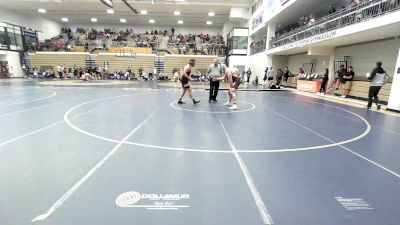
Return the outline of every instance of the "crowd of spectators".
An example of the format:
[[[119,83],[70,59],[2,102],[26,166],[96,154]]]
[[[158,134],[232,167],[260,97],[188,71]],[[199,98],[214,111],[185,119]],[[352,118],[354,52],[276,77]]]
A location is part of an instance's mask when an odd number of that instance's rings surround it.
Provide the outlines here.
[[[24,69],[25,77],[26,78],[58,79],[62,80],[66,79],[87,80],[104,80],[108,79],[115,80],[131,80],[135,79],[148,81],[149,80],[168,80],[167,74],[162,73],[158,73],[156,69],[152,70],[149,67],[148,71],[142,68],[138,68],[137,77],[135,73],[130,67],[125,71],[110,71],[107,65],[103,67],[96,65],[84,67],[79,67],[75,65],[68,68],[65,64],[60,64],[55,68],[51,67],[43,69],[39,69],[35,67],[29,67]]]
[[[373,17],[377,15],[394,9],[400,7],[400,0],[388,0],[383,2],[379,1],[365,0],[349,0],[347,6],[342,5],[338,11],[333,5],[329,6],[329,11],[315,12],[309,15],[302,16],[297,22],[279,30],[272,39],[273,44],[272,47],[277,47],[288,43],[306,38],[313,35],[328,31],[347,24],[352,24],[365,18]],[[297,33],[294,35],[290,35],[291,32],[305,28],[306,26],[311,28],[301,33]],[[326,22],[324,21],[320,22],[316,20],[323,18],[326,18]],[[360,11],[358,6],[362,6],[364,8]],[[315,24],[314,28],[310,27]],[[282,41],[278,39],[286,39]]]
[[[250,45],[250,53],[251,55],[256,54],[260,52],[262,52],[266,50],[266,37],[261,37],[259,38],[253,38],[253,40]]]
[[[174,36],[169,36],[168,46],[174,48],[178,48],[179,54],[186,54],[189,52],[190,48],[196,56],[198,54],[207,55],[221,55],[225,54],[226,49],[224,40],[222,36],[218,34],[216,35],[202,34],[204,33],[196,34],[187,34],[183,35],[179,33],[178,35]]]
[[[69,28],[62,28],[60,35],[39,44],[38,49],[40,51],[74,51],[74,46],[83,46],[85,51],[89,51],[101,49],[105,50],[110,47],[151,47],[154,52],[161,47],[161,42],[165,42],[165,48],[177,48],[180,54],[187,54],[191,49],[194,54],[216,54],[220,55],[224,54],[226,50],[225,43],[222,36],[218,34],[214,35],[200,33],[200,34],[180,34],[175,35],[175,28],[160,30],[156,30],[146,31],[142,34],[136,32],[132,29],[119,30],[106,28],[101,30],[92,28],[88,29],[77,27],[74,31]]]

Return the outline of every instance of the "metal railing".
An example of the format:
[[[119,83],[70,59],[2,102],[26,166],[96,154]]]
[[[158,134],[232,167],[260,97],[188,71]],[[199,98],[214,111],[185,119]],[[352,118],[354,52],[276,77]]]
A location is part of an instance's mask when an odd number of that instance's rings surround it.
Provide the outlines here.
[[[326,16],[314,22],[298,28],[292,31],[288,32],[276,37],[271,40],[269,48],[271,49],[305,39],[316,35],[321,34],[347,26],[365,21],[369,19],[377,17],[400,9],[400,0],[370,0],[360,3],[355,6],[350,6],[341,10],[337,12]]]
[[[47,41],[44,47],[37,51],[67,51],[67,46],[69,46],[73,49],[76,45],[77,46],[85,47],[85,51],[90,52],[91,50],[102,49],[106,49],[110,47],[134,47],[145,48],[160,49],[161,44],[161,40],[159,39],[155,41],[151,40],[146,42],[143,38],[141,39],[136,39],[130,38],[126,41],[114,41],[110,39],[99,39],[93,40],[79,39],[75,39],[69,40],[66,38],[57,38],[59,39],[51,40]],[[179,50],[178,54],[187,54],[191,49],[195,54],[208,55],[225,55],[225,45],[223,44],[211,43],[189,44],[170,42],[166,44],[167,49],[163,48],[163,50],[177,49]],[[142,35],[145,37],[147,35]]]
[[[266,50],[266,38],[262,38],[257,41],[253,41],[251,45],[250,46],[250,55],[253,55],[258,53],[263,52]]]

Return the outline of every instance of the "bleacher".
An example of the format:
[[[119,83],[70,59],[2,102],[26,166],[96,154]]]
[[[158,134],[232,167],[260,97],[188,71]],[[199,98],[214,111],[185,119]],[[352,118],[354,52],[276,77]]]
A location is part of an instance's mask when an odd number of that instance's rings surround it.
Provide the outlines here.
[[[368,97],[370,82],[364,81],[353,81],[349,96],[352,97],[359,99],[366,100]],[[383,86],[378,96],[380,101],[387,102],[388,102],[391,88],[392,84],[391,83],[387,83],[387,84]],[[344,91],[340,89],[334,93],[341,95]]]
[[[209,65],[213,63],[213,60],[217,57],[213,56],[206,56],[186,55],[166,55],[165,58],[165,69],[164,71],[169,74],[172,74],[172,72],[175,68],[180,69],[178,68],[183,68],[189,61],[192,58],[196,59],[196,66],[194,67],[192,72],[195,72],[199,70],[202,71],[207,70]]]
[[[44,68],[51,68],[55,69],[56,68],[58,64],[66,65],[66,67],[71,67],[75,65],[78,67],[85,67],[85,60],[89,55],[89,53],[71,53],[63,54],[65,53],[45,52],[39,52],[35,54],[30,56],[30,63],[32,67],[35,67],[39,69]]]
[[[107,53],[100,53],[96,58],[96,64],[103,68],[104,62],[108,61],[109,65],[109,72],[120,71],[125,71],[129,68],[131,68],[134,73],[137,74],[140,67],[144,69],[144,71],[148,73],[153,71],[154,65],[155,55],[147,54],[136,54],[135,58],[131,57],[119,57],[115,55],[117,54]]]
[[[366,81],[353,81],[351,89],[349,95],[350,98],[354,98],[363,100],[367,100],[368,99],[368,95],[370,84],[370,82]],[[392,84],[390,83],[386,83],[388,84],[384,85],[379,93],[379,100],[384,102],[388,102]],[[296,77],[289,77],[288,80],[287,87],[296,88],[297,84],[297,80]],[[337,95],[343,95],[343,90],[341,86],[339,90],[335,91],[336,96]]]
[[[131,54],[107,53],[90,54],[88,53],[60,52],[39,52],[30,56],[31,66],[41,70],[50,69],[55,70],[58,64],[64,65],[68,68],[75,66],[85,68],[85,60],[90,56],[94,59],[94,63],[100,67],[104,67],[105,62],[108,62],[109,68],[109,72],[112,73],[116,71],[125,71],[129,68],[137,75],[139,68],[143,68],[146,73],[153,72],[155,65],[156,54],[139,54],[128,52]],[[215,56],[187,55],[165,55],[164,68],[164,72],[172,76],[172,71],[176,68],[183,68],[189,61],[192,58],[196,59],[196,65],[193,69],[193,73],[199,71],[203,73],[207,70],[209,65],[213,63]]]
[[[131,47],[111,47],[107,49],[107,52],[112,53],[117,53],[123,51],[127,51],[132,52],[138,54],[152,54],[152,50],[151,48],[147,48]]]

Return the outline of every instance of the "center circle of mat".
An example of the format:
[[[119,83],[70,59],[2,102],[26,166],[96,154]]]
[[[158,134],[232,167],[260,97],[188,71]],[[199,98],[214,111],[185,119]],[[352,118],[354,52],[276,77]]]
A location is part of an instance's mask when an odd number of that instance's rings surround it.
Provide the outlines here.
[[[278,149],[263,149],[253,150],[249,149],[245,150],[236,150],[236,152],[243,153],[269,153],[290,152],[309,151],[314,150],[318,150],[336,146],[340,146],[346,144],[359,140],[365,137],[371,130],[371,126],[368,121],[359,115],[355,113],[345,109],[336,106],[332,106],[328,104],[318,103],[325,106],[341,110],[359,118],[367,127],[365,131],[357,136],[346,140],[329,144],[314,146],[294,148]],[[121,144],[120,140],[118,140],[98,135],[84,130],[79,127],[71,122],[70,118],[70,114],[77,109],[83,106],[95,103],[123,97],[132,96],[148,95],[154,93],[139,93],[137,94],[124,95],[109,97],[101,98],[94,100],[88,101],[77,105],[69,109],[64,115],[64,122],[73,129],[78,132],[97,139],[110,142],[112,143]],[[161,150],[180,151],[189,152],[212,153],[219,153],[230,154],[235,153],[230,149],[207,149],[185,148],[167,146],[151,145],[142,143],[126,141],[122,143],[123,144],[130,145],[154,149]]]
[[[183,105],[179,105],[176,101],[170,103],[170,106],[175,109],[185,111],[197,113],[223,114],[238,113],[248,112],[253,110],[257,107],[253,104],[248,102],[242,101],[238,101],[239,109],[237,110],[222,111],[218,111],[218,110],[223,109],[228,109],[228,106],[225,106],[220,103],[218,105],[214,103],[208,103],[208,99],[204,98],[200,98],[199,100],[207,100],[205,101],[207,105],[195,105],[197,106],[190,109],[184,108],[182,107],[188,104],[192,104],[190,100],[182,100],[187,104]],[[201,106],[211,106],[213,110],[204,110],[204,107]],[[221,99],[220,101],[222,102],[226,102],[228,100],[226,99]],[[217,107],[213,106],[218,106],[218,109]]]

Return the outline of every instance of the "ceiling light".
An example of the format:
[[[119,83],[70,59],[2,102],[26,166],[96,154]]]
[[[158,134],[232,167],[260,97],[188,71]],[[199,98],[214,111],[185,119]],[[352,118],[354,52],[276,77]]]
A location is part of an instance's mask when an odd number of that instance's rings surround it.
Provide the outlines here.
[[[67,18],[62,18],[60,19],[64,22],[68,22],[70,20]]]
[[[182,20],[178,20],[178,24],[183,24],[183,21]]]
[[[144,15],[148,14],[147,10],[141,10],[140,13]]]
[[[213,24],[212,21],[207,21],[206,24],[208,25],[212,25]]]
[[[211,16],[215,16],[215,13],[214,12],[210,12],[209,11],[208,16],[213,17]]]
[[[37,12],[42,13],[46,13],[46,10],[42,8],[41,8],[37,10],[39,11]]]
[[[108,9],[107,12],[109,14],[114,14],[114,10],[112,9]]]
[[[97,22],[98,21],[97,18],[91,18],[92,23],[93,22]]]
[[[120,21],[122,23],[126,23],[128,21],[124,18],[121,18]]]
[[[104,3],[103,4],[107,5],[109,7],[113,7],[113,3],[112,0],[99,0]]]
[[[174,15],[177,16],[181,15],[181,12],[179,11],[174,11]]]
[[[155,20],[154,19],[150,19],[149,22],[150,23],[155,23]]]

